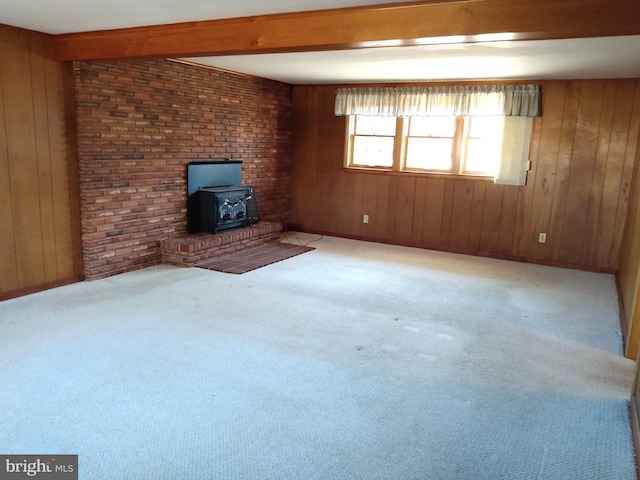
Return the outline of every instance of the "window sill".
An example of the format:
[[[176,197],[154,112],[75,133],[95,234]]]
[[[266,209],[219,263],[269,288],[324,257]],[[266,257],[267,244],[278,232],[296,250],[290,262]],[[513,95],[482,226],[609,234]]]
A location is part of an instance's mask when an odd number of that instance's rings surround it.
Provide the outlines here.
[[[342,167],[343,172],[351,174],[357,173],[361,173],[379,175],[399,176],[408,177],[441,178],[461,180],[483,181],[492,182],[494,181],[493,177],[477,175],[466,175],[446,173],[407,171],[400,171],[388,170],[377,168],[355,167]]]

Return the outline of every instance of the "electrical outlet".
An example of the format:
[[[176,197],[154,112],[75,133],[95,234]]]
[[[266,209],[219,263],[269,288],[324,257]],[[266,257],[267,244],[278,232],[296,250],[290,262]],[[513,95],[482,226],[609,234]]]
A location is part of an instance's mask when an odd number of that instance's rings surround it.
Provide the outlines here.
[[[369,216],[367,215],[363,215],[363,223],[365,223],[365,224],[369,223]]]
[[[539,243],[545,243],[546,241],[546,233],[539,233]]]

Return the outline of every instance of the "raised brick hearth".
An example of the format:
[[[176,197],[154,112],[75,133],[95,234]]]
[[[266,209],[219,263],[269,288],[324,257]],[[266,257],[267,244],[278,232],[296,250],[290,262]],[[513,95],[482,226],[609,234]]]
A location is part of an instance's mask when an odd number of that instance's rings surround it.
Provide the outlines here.
[[[162,261],[166,264],[191,267],[203,261],[211,258],[269,242],[278,241],[282,228],[282,224],[278,222],[262,222],[245,228],[231,230],[214,234],[201,232],[193,234],[179,234],[162,242]]]

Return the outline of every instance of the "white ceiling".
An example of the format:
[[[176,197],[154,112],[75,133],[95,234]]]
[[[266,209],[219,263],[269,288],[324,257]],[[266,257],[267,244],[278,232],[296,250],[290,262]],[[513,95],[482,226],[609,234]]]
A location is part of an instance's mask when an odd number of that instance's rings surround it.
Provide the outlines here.
[[[52,34],[56,34],[175,23],[203,20],[210,20],[279,13],[304,11],[392,3],[407,3],[408,0],[208,0],[0,0],[0,23]]]
[[[386,82],[487,79],[537,79],[616,78],[640,78],[640,36],[627,36],[592,39],[574,39],[546,41],[528,41],[376,48],[333,52],[316,52],[197,58],[191,58],[190,61],[294,84],[316,84]]]
[[[485,79],[525,79],[632,78],[640,77],[640,35],[591,39],[575,39],[535,41],[495,41],[480,43],[457,43],[455,38],[443,40],[443,44],[405,47],[387,47],[353,50],[197,58],[190,61],[294,84],[318,84]],[[0,23],[52,34],[56,34],[236,17],[309,10],[404,2],[399,0],[272,0],[268,2],[253,0],[37,0],[0,0]]]

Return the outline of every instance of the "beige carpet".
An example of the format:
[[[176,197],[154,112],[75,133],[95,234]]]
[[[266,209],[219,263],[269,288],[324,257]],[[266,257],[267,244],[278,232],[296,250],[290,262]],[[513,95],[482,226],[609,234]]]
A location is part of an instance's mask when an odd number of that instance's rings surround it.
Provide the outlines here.
[[[160,266],[91,282],[86,282],[0,303],[0,452],[7,454],[79,454],[80,480],[119,479],[260,479],[571,480],[636,479],[627,402],[635,364],[622,357],[615,284],[613,276],[324,237],[313,251],[237,276],[201,269]],[[299,235],[302,245],[318,237]]]

